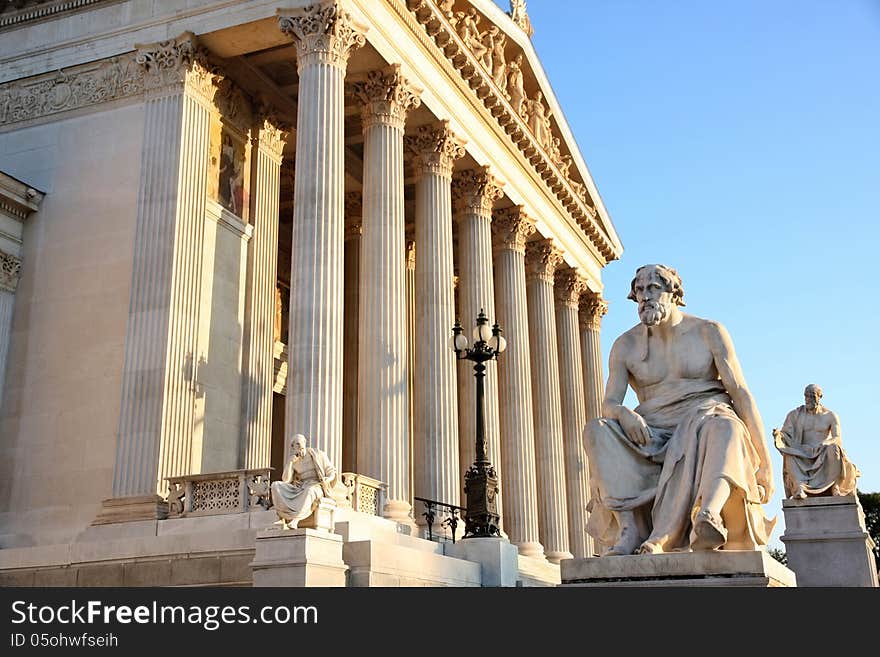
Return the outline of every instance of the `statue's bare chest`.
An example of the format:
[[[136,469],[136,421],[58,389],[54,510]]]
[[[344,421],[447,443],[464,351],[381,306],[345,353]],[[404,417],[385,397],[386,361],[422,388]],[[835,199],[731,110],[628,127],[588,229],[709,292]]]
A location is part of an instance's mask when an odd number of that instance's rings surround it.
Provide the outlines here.
[[[644,355],[644,341],[629,360],[628,369],[636,385],[642,387],[674,379],[714,379],[718,377],[714,362],[713,354],[698,330],[693,329],[665,339],[655,336],[647,337],[647,358],[638,358]]]

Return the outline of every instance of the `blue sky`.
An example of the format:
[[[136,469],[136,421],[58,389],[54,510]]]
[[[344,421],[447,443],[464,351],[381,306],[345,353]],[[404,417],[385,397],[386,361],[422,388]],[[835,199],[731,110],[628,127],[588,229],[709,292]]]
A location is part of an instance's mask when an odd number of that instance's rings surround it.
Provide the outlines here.
[[[880,364],[880,301],[872,298],[880,244],[880,72],[880,0],[740,0],[733,2],[626,0],[530,0],[527,7],[536,32],[532,40],[623,243],[625,254],[604,270],[605,294],[611,305],[602,330],[605,361],[613,339],[637,321],[634,303],[626,300],[630,279],[638,265],[657,261],[677,268],[684,281],[686,312],[722,322],[728,328],[767,431],[781,425],[788,411],[802,403],[803,386],[814,381],[825,389],[824,403],[840,415],[844,447],[861,472],[860,491],[880,491],[880,436],[874,375]],[[777,492],[767,511],[780,517],[774,538],[781,534],[781,458],[772,447]]]

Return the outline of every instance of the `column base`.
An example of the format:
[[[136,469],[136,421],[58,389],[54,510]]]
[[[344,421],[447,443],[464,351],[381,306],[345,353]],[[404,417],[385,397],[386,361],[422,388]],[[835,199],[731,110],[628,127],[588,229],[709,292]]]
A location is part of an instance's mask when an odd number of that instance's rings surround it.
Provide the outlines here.
[[[566,551],[560,552],[546,552],[545,556],[548,561],[555,564],[560,564],[561,561],[567,559],[573,559],[573,554]]]
[[[382,510],[382,516],[395,521],[411,525],[415,528],[415,523],[410,515],[412,508],[409,503],[401,500],[387,500]]]
[[[106,499],[102,501],[102,507],[98,515],[92,522],[92,526],[116,523],[132,522],[148,520],[158,520],[167,518],[168,514],[167,503],[157,495],[145,495]]]
[[[538,542],[525,542],[521,543],[514,543],[516,546],[520,555],[532,558],[545,558],[544,547]]]
[[[346,572],[349,568],[342,559],[343,541],[341,536],[323,531],[301,528],[288,530],[268,529],[257,535],[255,556],[250,565],[253,572],[253,587],[346,587]]]

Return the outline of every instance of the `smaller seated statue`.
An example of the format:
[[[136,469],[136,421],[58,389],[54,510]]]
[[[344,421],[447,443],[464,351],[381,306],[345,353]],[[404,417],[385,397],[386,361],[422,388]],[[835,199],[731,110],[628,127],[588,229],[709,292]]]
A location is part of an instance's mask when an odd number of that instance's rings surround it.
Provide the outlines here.
[[[345,488],[340,481],[335,467],[323,451],[307,447],[307,439],[303,434],[297,434],[292,438],[290,457],[284,470],[282,480],[273,482],[271,486],[272,501],[279,519],[275,524],[280,524],[283,529],[295,529],[300,521],[312,515],[323,497],[334,499],[334,488]]]
[[[853,493],[856,488],[856,479],[862,474],[848,458],[842,446],[839,419],[835,413],[820,404],[822,389],[817,384],[809,384],[804,391],[805,404],[789,412],[781,430],[773,428],[775,446],[783,454],[783,478],[786,497],[798,499],[819,495],[841,496]]]

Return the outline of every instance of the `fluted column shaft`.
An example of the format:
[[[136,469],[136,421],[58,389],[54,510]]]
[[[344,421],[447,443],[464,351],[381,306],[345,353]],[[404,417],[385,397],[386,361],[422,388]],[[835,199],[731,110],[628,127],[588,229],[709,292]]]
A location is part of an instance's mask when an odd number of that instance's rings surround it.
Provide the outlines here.
[[[364,44],[363,28],[333,2],[324,2],[279,16],[279,28],[296,43],[299,77],[292,241],[285,435],[287,441],[296,433],[304,434],[313,446],[325,451],[334,465],[341,462],[342,444],[344,237],[344,80],[348,59],[352,50]]]
[[[526,251],[527,297],[533,412],[538,500],[539,535],[548,560],[555,563],[572,556],[569,550],[569,541],[560,386],[554,306],[554,272],[563,259],[563,253],[553,246],[550,239],[528,243]]]
[[[210,70],[191,33],[177,39],[140,48],[137,61],[147,70],[148,83],[137,210],[130,305],[124,352],[123,377],[113,484],[113,498],[152,498],[164,490],[166,477],[190,472],[192,454],[192,427],[197,361],[197,335],[209,144],[210,109],[218,77]],[[148,517],[156,511],[146,502]]]
[[[602,415],[601,409],[604,396],[604,388],[603,367],[600,336],[601,320],[607,310],[607,302],[597,294],[587,293],[581,296],[579,320],[580,328],[580,338],[583,366],[583,377],[585,408],[585,418],[587,422]],[[592,553],[595,549],[592,538],[588,536],[588,550]],[[587,505],[592,495],[592,484],[588,488]]]
[[[415,496],[457,505],[460,498],[460,480],[457,387],[455,360],[448,344],[454,319],[451,180],[454,160],[464,155],[463,147],[444,123],[436,126],[425,126],[409,144],[415,155],[416,182],[415,239],[420,254],[415,263],[415,335],[418,341],[415,351],[414,400]]]
[[[581,295],[586,289],[586,280],[571,269],[557,270],[555,287],[557,336],[565,465],[565,473],[570,544],[570,550],[575,558],[592,557],[591,539],[586,530],[587,511],[586,506],[589,500],[589,475],[587,459],[582,440],[586,419],[582,370],[582,354],[578,328],[578,305]]]
[[[11,335],[12,317],[15,296],[13,291],[0,285],[0,405],[2,405],[4,389],[6,369]],[[0,251],[0,259],[5,261],[15,257]],[[20,261],[16,258],[15,260],[20,268]]]
[[[488,167],[457,173],[453,180],[454,217],[458,227],[458,248],[457,259],[459,278],[457,290],[460,319],[468,339],[472,341],[471,332],[481,308],[492,321],[496,317],[495,291],[492,263],[492,205],[502,195],[501,184],[489,171]],[[465,472],[475,460],[476,426],[476,386],[473,362],[459,361],[458,374],[459,469],[459,489],[462,506],[467,502],[463,497]],[[498,371],[495,361],[488,361],[486,365],[484,385],[486,455],[501,477],[503,472],[498,405]],[[497,511],[501,514],[506,493],[502,482]]]
[[[357,425],[358,403],[358,335],[361,233],[361,217],[362,213],[361,194],[357,192],[352,192],[346,195],[346,218],[344,278],[345,282],[344,301],[343,360],[345,375],[343,381],[343,443],[342,472],[357,472]]]
[[[511,210],[496,213],[492,226],[495,239],[494,262],[498,309],[498,321],[507,335],[508,347],[499,362],[499,385],[502,446],[502,487],[505,492],[505,528],[511,540],[524,556],[543,557],[543,549],[539,536],[536,471],[528,320],[524,258],[525,240],[535,230],[534,222],[517,207]]]
[[[355,94],[361,100],[364,137],[363,214],[362,220],[359,337],[359,359],[358,466],[362,473],[388,483],[387,500],[382,515],[397,520],[406,520],[410,511],[409,432],[409,407],[407,385],[407,319],[405,273],[405,237],[403,183],[403,129],[407,112],[419,103],[417,96],[400,73],[399,67],[393,66],[383,70],[370,72],[366,81],[355,85]]]
[[[253,135],[254,152],[251,190],[254,232],[248,246],[246,320],[244,338],[245,349],[243,365],[243,415],[242,420],[244,453],[243,468],[269,467],[271,459],[271,448],[274,371],[274,328],[276,308],[277,263],[280,180],[280,171],[284,145],[287,135],[277,118],[265,112]]]

